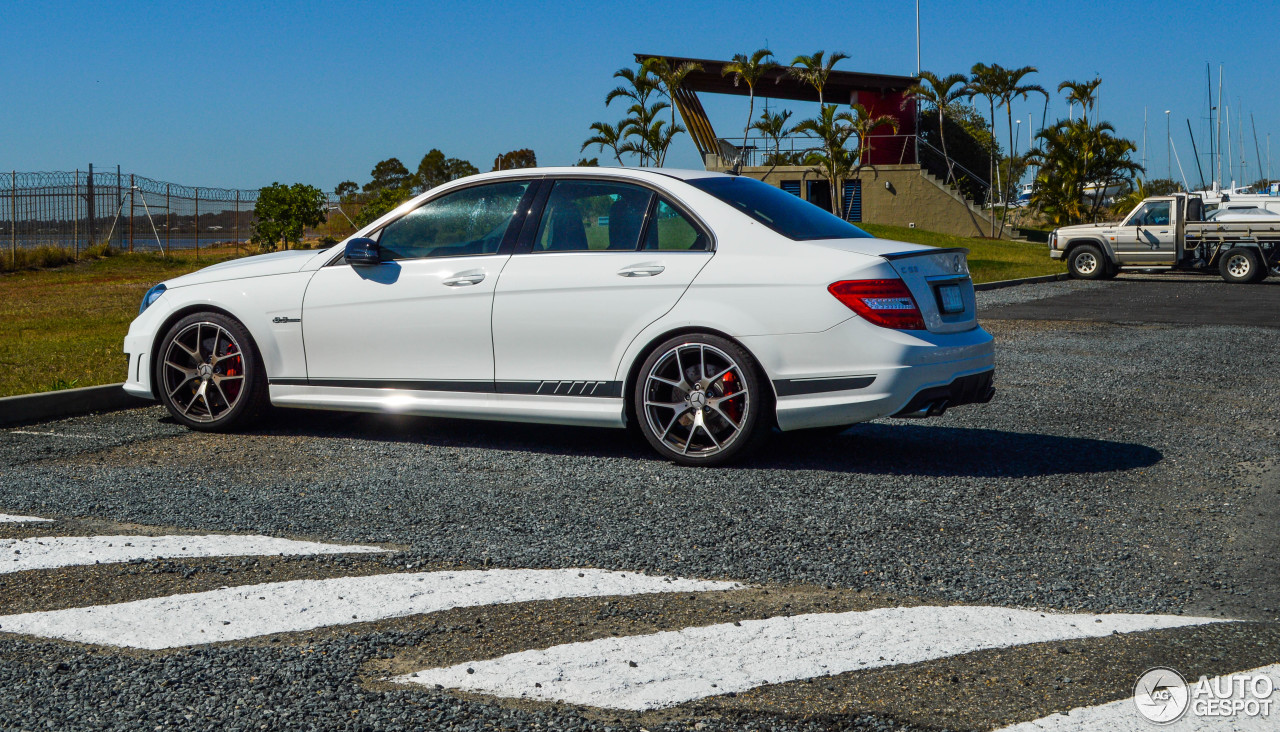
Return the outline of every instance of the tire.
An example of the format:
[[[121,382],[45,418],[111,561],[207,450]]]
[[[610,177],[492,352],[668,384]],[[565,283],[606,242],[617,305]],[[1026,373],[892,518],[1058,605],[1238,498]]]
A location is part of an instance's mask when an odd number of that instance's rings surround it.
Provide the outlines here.
[[[159,398],[176,421],[194,430],[216,432],[234,431],[250,426],[268,408],[267,378],[258,349],[244,326],[233,318],[214,312],[202,312],[186,316],[177,322],[166,332],[157,351],[153,382]]]
[[[1258,281],[1260,271],[1264,272],[1260,258],[1255,250],[1243,247],[1235,247],[1222,254],[1219,259],[1219,270],[1224,281],[1234,284],[1244,284]]]
[[[1072,249],[1068,261],[1068,269],[1071,276],[1078,279],[1095,280],[1103,279],[1112,268],[1109,261],[1098,247],[1090,244],[1085,244]]]
[[[633,387],[632,402],[640,431],[651,447],[663,457],[686,466],[712,466],[726,464],[758,448],[771,432],[773,403],[772,392],[754,359],[738,345],[722,337],[695,333],[669,339],[655,348],[642,364]]]

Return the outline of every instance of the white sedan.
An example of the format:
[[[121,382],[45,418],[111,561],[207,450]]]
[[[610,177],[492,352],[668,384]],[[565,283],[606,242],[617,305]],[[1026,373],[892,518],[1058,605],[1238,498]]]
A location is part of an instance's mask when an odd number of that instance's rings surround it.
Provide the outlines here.
[[[643,169],[547,168],[477,175],[432,189],[324,251],[286,251],[224,262],[168,281],[149,290],[124,342],[129,359],[128,393],[161,400],[176,420],[196,430],[231,430],[246,426],[270,405],[636,429],[664,457],[688,465],[714,465],[741,456],[772,430],[841,427],[886,416],[932,416],[959,404],[987,402],[993,394],[993,341],[976,321],[973,290],[964,249],[940,249],[880,239],[786,192],[750,178],[702,172]]]

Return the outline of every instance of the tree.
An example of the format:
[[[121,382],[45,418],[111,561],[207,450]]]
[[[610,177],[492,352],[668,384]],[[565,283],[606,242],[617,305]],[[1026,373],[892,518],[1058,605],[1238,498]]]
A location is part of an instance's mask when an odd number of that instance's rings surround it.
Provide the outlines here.
[[[1101,82],[1100,77],[1087,82],[1065,81],[1058,85],[1057,91],[1068,91],[1066,101],[1072,105],[1079,103],[1082,108],[1082,118],[1087,122],[1088,114],[1092,109],[1096,101],[1096,92]]]
[[[792,76],[812,85],[818,92],[820,107],[824,104],[823,94],[825,85],[835,64],[850,57],[842,52],[835,52],[826,57],[824,51],[820,50],[809,56],[799,55],[792,60],[788,73]]]
[[[856,103],[849,106],[853,109],[852,122],[853,134],[858,138],[857,159],[857,168],[864,167],[872,147],[871,138],[874,132],[881,127],[890,127],[895,135],[899,129],[899,123],[896,117],[888,115],[882,115],[872,116],[865,106]]]
[[[504,153],[495,158],[493,171],[537,167],[536,155],[532,149],[525,148]]]
[[[377,163],[370,173],[371,181],[364,186],[363,191],[371,193],[390,188],[397,188],[406,187],[412,184],[413,177],[401,161],[393,157]]]
[[[669,129],[673,131],[671,137],[680,131],[685,131],[678,124],[676,118],[676,93],[683,85],[685,80],[690,74],[704,70],[700,63],[692,62],[684,62],[674,67],[663,57],[649,57],[643,62],[641,68],[657,78],[660,84],[660,90],[668,99],[671,105],[671,120]],[[662,165],[666,155],[665,146],[660,152],[658,166]]]
[[[354,218],[353,222],[357,228],[365,226],[394,209],[412,197],[412,191],[406,187],[398,188],[385,188],[374,194],[370,200],[366,201]]]
[[[1105,122],[1093,124],[1082,118],[1078,120],[1059,120],[1054,126],[1042,130],[1037,136],[1039,143],[1027,156],[1030,162],[1038,166],[1030,201],[1053,225],[1066,225],[1096,219],[1102,204],[1102,195],[1086,196],[1086,188],[1091,185],[1106,187],[1129,180],[1142,169],[1128,157],[1136,148],[1132,141],[1116,137],[1112,126]]]
[[[582,146],[593,144],[612,148],[621,165],[621,153],[636,155],[642,168],[651,163],[656,166],[662,165],[671,141],[683,128],[673,122],[670,126],[658,117],[661,112],[672,106],[666,102],[647,102],[654,92],[664,93],[661,80],[643,64],[638,69],[622,68],[613,75],[628,82],[628,86],[619,85],[606,96],[606,106],[620,98],[631,100],[626,116],[615,128],[598,122],[591,126],[598,133]]]
[[[596,133],[581,144],[580,152],[592,145],[598,146],[601,152],[607,149],[613,153],[619,165],[623,165],[621,157],[627,123],[625,118],[616,126],[601,122],[592,123],[589,128]]]
[[[1014,145],[1013,134],[1012,103],[1015,98],[1020,97],[1025,100],[1030,93],[1041,93],[1047,100],[1049,96],[1047,91],[1038,84],[1023,84],[1022,81],[1027,75],[1038,72],[1034,66],[1025,66],[1014,69],[1001,69],[1001,77],[998,87],[1000,104],[1006,109],[1009,143],[1010,141],[1007,174],[1005,178],[1006,184],[1011,191],[1015,187],[1016,181],[1013,176]],[[1008,215],[1009,208],[1008,203],[1009,198],[1008,191],[1002,191],[1001,197],[1005,203],[1001,218],[999,235],[1002,235]]]
[[[573,165],[576,167],[599,167],[599,160],[595,157],[590,158],[582,157]]]
[[[966,78],[963,74],[952,74],[945,77],[940,77],[930,71],[922,71],[918,82],[909,88],[906,93],[909,98],[932,105],[938,115],[939,135],[944,159],[947,165],[948,173],[946,183],[954,182],[954,164],[948,152],[945,134],[945,114],[949,106],[969,96],[969,90]]]
[[[827,180],[831,191],[832,213],[842,216],[842,182],[855,172],[856,159],[853,153],[846,148],[847,141],[855,132],[853,115],[849,112],[839,112],[837,105],[823,105],[817,117],[804,120],[796,124],[792,131],[808,133],[820,140],[821,150],[811,151],[806,158],[806,163],[813,166],[814,172]]]
[[[969,97],[982,96],[988,100],[990,112],[989,119],[991,137],[995,139],[994,124],[996,103],[1000,96],[1005,77],[1003,68],[998,64],[988,65],[981,63],[976,63],[971,68],[969,83]],[[996,191],[999,187],[998,172],[995,161],[994,149],[989,157],[989,173],[988,184],[992,186],[991,190]],[[996,237],[995,219],[993,214],[991,224],[991,236]]]
[[[762,178],[766,178],[784,158],[780,150],[782,140],[792,132],[786,125],[793,112],[784,109],[781,113],[771,113],[765,109],[759,119],[751,127],[760,132],[762,136],[772,141],[774,150],[766,159],[770,167]]]
[[[256,220],[253,225],[252,242],[264,250],[274,250],[281,242],[285,248],[300,243],[304,228],[318,226],[326,220],[327,197],[319,188],[299,183],[286,185],[275,182],[271,185],[260,189],[254,212]]]
[[[340,183],[335,187],[334,194],[340,199],[348,199],[359,191],[358,185],[353,181],[348,180]]]
[[[770,71],[777,67],[777,63],[767,60],[774,55],[769,49],[761,48],[756,51],[749,57],[744,54],[735,54],[732,60],[722,66],[722,76],[732,75],[735,87],[742,83],[747,83],[749,94],[749,111],[744,129],[743,146],[743,153],[745,153],[751,122],[754,115],[754,90],[757,83]]]
[[[468,161],[445,156],[440,150],[433,148],[420,161],[414,181],[417,190],[425,191],[456,179],[480,173],[478,169]]]

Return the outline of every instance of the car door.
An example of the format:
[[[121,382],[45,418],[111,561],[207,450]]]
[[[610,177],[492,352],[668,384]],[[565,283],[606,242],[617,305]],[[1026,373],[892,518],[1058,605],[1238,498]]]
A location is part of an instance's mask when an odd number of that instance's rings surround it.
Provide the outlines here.
[[[1114,246],[1118,259],[1122,265],[1173,265],[1176,255],[1176,237],[1172,214],[1173,200],[1156,200],[1146,202],[1133,212],[1123,224],[1116,228]]]
[[[622,386],[614,381],[626,345],[644,328],[671,309],[713,254],[711,236],[703,225],[669,197],[639,185],[613,180],[562,179],[551,182],[540,217],[526,221],[519,246],[502,272],[495,296],[493,324],[495,371],[498,391],[620,396]]]
[[[383,261],[373,266],[353,266],[340,259],[319,270],[306,288],[302,317],[309,384],[475,391],[492,391],[493,355],[490,325],[495,284],[515,242],[532,187],[533,180],[510,180],[459,189],[430,200],[375,232]]]

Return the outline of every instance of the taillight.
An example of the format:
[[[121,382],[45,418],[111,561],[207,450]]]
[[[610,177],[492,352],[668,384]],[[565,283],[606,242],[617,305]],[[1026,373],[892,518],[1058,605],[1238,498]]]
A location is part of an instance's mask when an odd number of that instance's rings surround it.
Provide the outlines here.
[[[867,321],[882,327],[906,330],[922,330],[926,328],[919,308],[910,291],[901,279],[874,279],[867,280],[839,281],[828,286],[829,292],[841,302]]]

